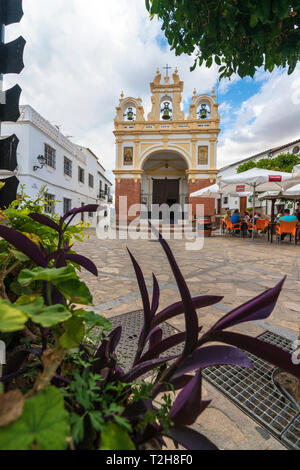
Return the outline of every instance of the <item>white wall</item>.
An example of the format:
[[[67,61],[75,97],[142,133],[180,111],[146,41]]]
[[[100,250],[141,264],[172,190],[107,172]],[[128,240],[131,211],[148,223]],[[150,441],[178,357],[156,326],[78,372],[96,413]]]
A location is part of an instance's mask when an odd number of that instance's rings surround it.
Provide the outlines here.
[[[104,189],[106,183],[110,188],[112,184],[106,179],[105,171],[96,158],[88,149],[79,147],[68,140],[57,128],[53,126],[28,105],[21,107],[21,117],[17,123],[2,123],[2,135],[16,134],[20,141],[18,148],[18,164],[20,185],[26,185],[25,192],[34,198],[42,186],[46,185],[48,193],[55,195],[56,205],[55,212],[63,216],[63,198],[71,199],[71,208],[79,207],[83,204],[100,204],[107,208],[109,218],[111,204],[108,204],[107,197],[99,199],[100,180]],[[56,150],[56,169],[46,166],[33,172],[33,165],[39,166],[37,158],[40,154],[44,155],[44,147],[45,143]],[[64,156],[72,161],[72,177],[64,175]],[[85,170],[85,179],[84,184],[78,181],[78,165]],[[85,222],[90,222],[92,227],[96,227],[96,214],[91,217],[85,214]],[[94,175],[94,188],[89,188],[89,174]],[[73,221],[77,222],[81,220],[80,215]]]

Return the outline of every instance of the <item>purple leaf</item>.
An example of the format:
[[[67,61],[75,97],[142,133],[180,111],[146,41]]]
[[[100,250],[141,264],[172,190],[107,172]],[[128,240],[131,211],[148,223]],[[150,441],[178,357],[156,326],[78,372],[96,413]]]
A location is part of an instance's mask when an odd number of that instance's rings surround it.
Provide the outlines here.
[[[57,223],[47,216],[42,214],[34,213],[32,213],[28,215],[31,219],[41,224],[49,227],[58,232],[60,231],[59,227]]]
[[[151,347],[142,357],[139,362],[143,362],[157,357],[164,352],[177,345],[181,343],[185,340],[185,336],[186,334],[187,333],[183,332],[169,337],[165,339],[155,346]],[[202,329],[202,327],[199,327],[198,334]]]
[[[151,315],[153,319],[153,317],[157,311],[159,305],[160,291],[158,282],[156,276],[153,274],[152,273],[153,279],[153,291],[151,307]]]
[[[77,254],[68,254],[65,256],[66,260],[67,260],[71,261],[79,265],[96,276],[98,276],[98,271],[96,265],[89,259],[81,255]]]
[[[209,340],[214,341],[222,342],[227,344],[231,344],[245,350],[277,367],[282,369],[300,379],[300,365],[293,364],[291,354],[269,343],[267,343],[259,339],[236,333],[220,331],[209,334]]]
[[[163,322],[168,320],[173,317],[184,313],[184,307],[183,302],[180,301],[166,308],[159,313],[155,316],[152,322],[152,326],[156,326]],[[195,309],[202,308],[213,305],[221,301],[224,297],[216,296],[211,296],[201,296],[193,298],[192,299],[193,304]]]
[[[202,373],[200,369],[179,394],[176,399],[170,411],[170,415],[172,420],[176,426],[185,426],[194,424],[199,415],[203,412],[210,402],[201,402],[202,390]]]
[[[46,259],[41,251],[36,244],[31,241],[30,239],[20,232],[0,224],[0,237],[1,237],[11,244],[18,250],[23,253],[31,259],[38,266],[42,267],[46,267],[47,265]]]
[[[137,378],[151,370],[154,369],[160,365],[177,358],[179,356],[171,356],[171,357],[159,359],[156,359],[139,364],[134,367],[123,377],[123,381],[126,382],[131,382],[135,380]]]
[[[150,333],[148,336],[149,340],[149,348],[152,348],[158,344],[161,343],[163,335],[163,330],[162,332],[161,328],[155,327]],[[146,342],[148,340],[147,338]]]
[[[150,331],[151,325],[151,321],[153,316],[151,312],[148,292],[143,274],[141,268],[132,254],[129,249],[127,249],[133,264],[139,287],[142,299],[143,304],[144,316],[144,321],[143,336],[147,336]]]
[[[95,212],[99,209],[98,208],[101,210],[103,208],[98,206],[100,205],[90,204],[90,205],[86,205],[82,207],[78,208],[74,208],[66,213],[60,220],[60,226],[62,227],[63,224],[67,218],[71,216],[74,217],[79,214],[81,213],[88,212]]]
[[[182,361],[174,375],[175,378],[194,370],[219,365],[236,365],[241,367],[252,368],[253,366],[246,354],[242,351],[233,347],[223,346],[210,346],[198,349],[197,349],[184,360]]]
[[[176,442],[180,444],[188,450],[218,450],[218,448],[208,439],[203,435],[192,429],[187,427],[172,427],[164,434],[172,439]]]
[[[155,395],[156,396],[161,393],[167,391],[169,391],[173,389],[175,391],[183,389],[193,378],[193,376],[191,375],[183,375],[175,379],[170,380],[170,383],[161,383],[160,387],[157,388]],[[169,386],[172,385],[172,387]]]
[[[178,287],[180,292],[184,309],[186,328],[186,340],[183,354],[186,355],[195,349],[198,339],[198,319],[197,315],[188,287],[180,270],[169,246],[158,231],[153,226],[152,228],[158,237],[162,247],[165,252],[174,275]]]
[[[119,326],[113,330],[110,334],[109,336],[109,340],[107,344],[107,349],[109,356],[115,352],[115,350],[117,347],[121,338],[122,328],[123,327]]]
[[[236,325],[240,323],[251,321],[264,319],[268,317],[272,312],[276,304],[277,300],[282,288],[284,282],[286,278],[284,278],[273,288],[266,291],[255,298],[249,301],[235,309],[227,314],[216,323],[212,328],[210,332],[222,330]]]

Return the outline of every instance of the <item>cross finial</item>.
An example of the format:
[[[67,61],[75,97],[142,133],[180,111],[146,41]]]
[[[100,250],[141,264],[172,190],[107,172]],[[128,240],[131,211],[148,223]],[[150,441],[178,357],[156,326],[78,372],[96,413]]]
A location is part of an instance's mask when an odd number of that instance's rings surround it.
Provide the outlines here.
[[[163,67],[164,70],[166,70],[166,77],[169,77],[169,70],[170,70],[173,68],[171,67],[167,64],[166,67]]]

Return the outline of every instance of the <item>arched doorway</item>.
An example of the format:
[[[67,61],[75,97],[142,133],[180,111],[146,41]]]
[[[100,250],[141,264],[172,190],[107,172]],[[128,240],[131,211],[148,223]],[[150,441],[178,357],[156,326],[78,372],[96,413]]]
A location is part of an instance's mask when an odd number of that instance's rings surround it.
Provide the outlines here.
[[[183,217],[185,205],[188,201],[188,181],[186,173],[188,166],[184,158],[178,152],[167,149],[154,152],[145,160],[142,166],[143,174],[141,189],[142,216],[156,218],[161,218],[161,214],[157,212],[157,206],[165,204],[170,207],[177,206],[176,211],[181,213],[179,218]],[[178,218],[178,213],[176,218],[173,213],[171,213],[171,222]]]

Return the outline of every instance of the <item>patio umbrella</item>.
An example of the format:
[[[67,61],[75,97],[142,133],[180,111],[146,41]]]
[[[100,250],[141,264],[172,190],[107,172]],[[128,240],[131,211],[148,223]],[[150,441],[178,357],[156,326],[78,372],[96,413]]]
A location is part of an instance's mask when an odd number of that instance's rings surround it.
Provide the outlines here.
[[[222,195],[227,195],[233,197],[247,197],[251,194],[249,192],[245,193],[238,193],[234,190],[237,188],[233,185],[224,185],[217,183],[216,184],[206,187],[195,192],[190,194],[190,197],[198,197],[218,199],[222,199]],[[220,226],[220,232],[222,235],[222,226]]]
[[[287,173],[283,172],[273,171],[257,168],[252,169],[232,176],[222,177],[221,182],[224,186],[236,184],[236,192],[244,192],[251,191],[253,194],[253,208],[255,211],[255,202],[256,192],[259,191],[263,192],[268,191],[276,191],[280,192],[284,187],[284,183],[292,180],[293,176],[291,173]],[[252,238],[254,238],[254,232],[256,231],[252,230]]]

